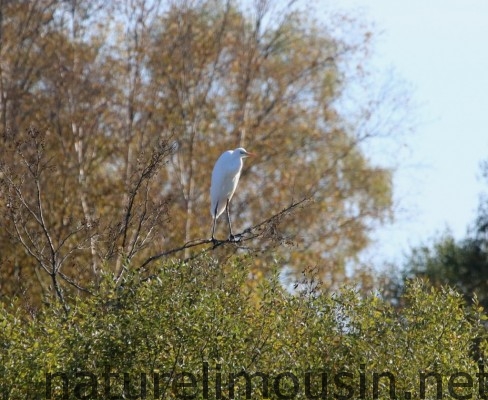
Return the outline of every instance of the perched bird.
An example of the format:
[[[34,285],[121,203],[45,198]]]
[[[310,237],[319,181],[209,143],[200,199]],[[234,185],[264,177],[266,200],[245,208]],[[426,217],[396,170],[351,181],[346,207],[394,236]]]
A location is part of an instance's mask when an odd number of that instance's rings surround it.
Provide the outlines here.
[[[233,241],[234,237],[232,233],[229,206],[230,201],[237,187],[243,165],[243,158],[255,155],[247,151],[243,148],[238,148],[234,150],[229,150],[221,154],[215,165],[212,173],[210,193],[211,195],[211,214],[213,218],[212,235],[210,240],[215,241],[214,234],[217,219],[226,209],[230,235],[229,239]]]

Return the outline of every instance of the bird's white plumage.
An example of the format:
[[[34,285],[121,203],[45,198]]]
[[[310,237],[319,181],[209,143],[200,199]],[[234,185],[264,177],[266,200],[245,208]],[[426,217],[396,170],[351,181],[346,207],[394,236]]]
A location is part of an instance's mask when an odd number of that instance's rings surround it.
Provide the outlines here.
[[[243,164],[242,158],[247,156],[249,153],[242,148],[238,148],[238,149],[226,151],[220,156],[215,165],[212,174],[210,194],[211,192],[211,214],[214,218],[218,218],[224,211],[226,207],[227,201],[231,199],[237,187]]]
[[[211,205],[210,210],[213,218],[212,235],[212,240],[215,240],[214,235],[216,220],[226,209],[237,187],[241,173],[243,164],[243,158],[254,155],[248,152],[243,148],[227,151],[221,154],[215,165],[212,173],[210,193],[211,195]],[[229,210],[227,208],[227,213],[230,235],[233,239]]]

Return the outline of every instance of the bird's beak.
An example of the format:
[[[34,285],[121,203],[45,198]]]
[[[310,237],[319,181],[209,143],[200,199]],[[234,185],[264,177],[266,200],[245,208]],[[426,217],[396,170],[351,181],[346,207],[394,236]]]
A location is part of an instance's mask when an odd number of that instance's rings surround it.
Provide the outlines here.
[[[255,153],[247,152],[246,151],[246,156],[251,157],[257,156],[256,155]]]

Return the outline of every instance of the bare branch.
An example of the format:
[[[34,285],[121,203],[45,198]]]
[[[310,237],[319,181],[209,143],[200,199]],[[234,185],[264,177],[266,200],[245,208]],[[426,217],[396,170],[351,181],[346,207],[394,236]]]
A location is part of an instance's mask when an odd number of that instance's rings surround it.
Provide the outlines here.
[[[36,187],[37,203],[37,207],[39,212],[39,216],[40,226],[47,240],[49,247],[51,258],[51,265],[53,274],[57,272],[56,257],[56,252],[51,235],[49,231],[44,217],[42,201],[41,190],[38,176],[35,180]]]
[[[169,142],[169,138],[160,142],[153,151],[149,160],[138,171],[138,175],[134,174],[136,177],[132,186],[129,190],[127,204],[120,227],[112,240],[111,250],[108,255],[112,254],[116,246],[117,241],[121,236],[122,240],[120,245],[119,258],[117,264],[117,276],[116,280],[119,280],[124,270],[121,266],[121,260],[124,257],[130,260],[134,255],[143,245],[138,245],[140,239],[146,222],[150,220],[154,213],[156,221],[161,214],[160,208],[148,215],[148,205],[150,201],[149,194],[149,184],[151,180],[156,174],[168,155],[172,153],[174,149]],[[141,194],[142,188],[145,188],[144,197],[142,204],[142,208],[134,227],[133,218],[139,204],[136,200]],[[130,230],[134,229],[132,233],[132,238],[129,238]],[[151,232],[152,226],[149,230]]]
[[[83,287],[78,284],[61,272],[59,272],[59,276],[65,281],[77,289],[86,293],[93,295],[93,293],[89,290],[88,289]]]
[[[234,244],[252,240],[265,234],[270,229],[278,224],[283,217],[289,214],[297,208],[312,200],[310,197],[306,197],[296,202],[293,202],[287,207],[263,221],[253,226],[246,229],[240,233],[233,236],[235,237],[224,240],[220,240],[212,241],[212,239],[199,239],[190,241],[179,247],[168,250],[150,257],[143,262],[136,270],[141,272],[144,271],[148,265],[154,261],[173,254],[186,250],[186,249],[207,244],[213,244],[210,248],[206,249],[202,253],[215,249],[226,244]]]

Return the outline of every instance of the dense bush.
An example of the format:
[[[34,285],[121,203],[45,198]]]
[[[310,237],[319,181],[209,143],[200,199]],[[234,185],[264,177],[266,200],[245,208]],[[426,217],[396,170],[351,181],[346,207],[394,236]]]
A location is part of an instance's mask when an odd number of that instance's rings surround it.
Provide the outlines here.
[[[47,304],[33,315],[3,306],[0,315],[0,369],[3,399],[122,398],[258,398],[437,398],[441,395],[459,398],[481,397],[479,365],[473,354],[473,343],[478,343],[477,354],[482,353],[482,318],[479,310],[465,305],[462,296],[449,289],[431,289],[419,281],[407,286],[400,310],[395,310],[377,295],[361,296],[353,289],[344,288],[337,295],[321,294],[312,281],[302,282],[293,293],[283,288],[277,274],[272,279],[261,279],[254,284],[248,273],[254,260],[250,258],[235,259],[224,266],[209,258],[185,263],[169,263],[162,266],[158,274],[144,280],[134,273],[115,287],[109,276],[102,283],[98,295],[72,298],[68,316],[57,303]]]

